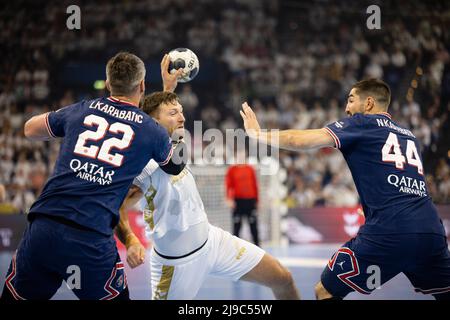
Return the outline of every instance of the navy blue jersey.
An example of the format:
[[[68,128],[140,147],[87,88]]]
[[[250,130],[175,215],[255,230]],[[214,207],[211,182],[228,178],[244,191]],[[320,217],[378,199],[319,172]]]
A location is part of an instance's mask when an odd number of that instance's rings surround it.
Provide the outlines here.
[[[111,235],[114,227],[119,222],[119,209],[133,180],[152,158],[161,164],[167,163],[171,157],[172,149],[167,131],[141,110],[133,105],[111,98],[101,98],[90,101],[82,101],[48,114],[46,120],[47,129],[52,137],[63,137],[59,155],[52,175],[47,182],[41,194],[30,210],[30,217],[38,213],[62,217],[106,235]]]
[[[364,226],[360,228],[360,233],[373,234],[408,233],[431,233],[445,235],[444,229],[426,186],[418,141],[411,131],[401,127],[393,121],[388,113],[367,115],[357,114],[330,124],[326,128],[335,141],[336,146],[342,153],[352,174],[364,212],[366,221]]]

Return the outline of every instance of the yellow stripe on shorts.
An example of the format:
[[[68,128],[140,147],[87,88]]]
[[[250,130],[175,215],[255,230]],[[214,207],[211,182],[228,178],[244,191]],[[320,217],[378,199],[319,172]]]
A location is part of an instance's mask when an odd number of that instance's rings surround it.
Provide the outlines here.
[[[162,268],[162,273],[161,278],[157,286],[154,298],[156,300],[167,300],[171,282],[173,277],[175,266],[165,266],[165,264]]]

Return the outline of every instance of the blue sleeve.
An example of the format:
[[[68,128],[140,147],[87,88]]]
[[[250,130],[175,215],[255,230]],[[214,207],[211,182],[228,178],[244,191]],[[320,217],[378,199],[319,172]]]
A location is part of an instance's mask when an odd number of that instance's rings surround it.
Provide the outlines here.
[[[62,108],[56,111],[49,112],[46,119],[46,123],[49,134],[53,137],[64,137],[66,132],[65,127],[66,129],[66,124],[68,120],[71,115],[73,116],[74,108],[80,104],[74,104]]]
[[[163,165],[167,164],[172,156],[173,151],[171,139],[168,134],[167,130],[160,125],[156,123],[155,131],[154,129],[155,135],[151,137],[157,141],[155,148],[156,147],[155,151],[153,153],[153,158],[159,165]]]
[[[335,141],[336,148],[342,151],[352,146],[357,143],[362,136],[361,127],[362,129],[362,122],[363,120],[362,115],[357,114],[351,117],[341,119],[333,123],[327,125],[325,128]]]

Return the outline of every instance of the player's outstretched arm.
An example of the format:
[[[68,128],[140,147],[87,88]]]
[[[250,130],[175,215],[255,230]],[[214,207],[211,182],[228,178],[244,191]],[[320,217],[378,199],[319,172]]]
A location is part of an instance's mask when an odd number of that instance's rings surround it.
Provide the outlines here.
[[[161,74],[163,81],[163,91],[167,91],[174,92],[176,87],[177,87],[177,78],[181,76],[183,71],[182,69],[178,69],[174,74],[169,73],[168,68],[169,70],[170,59],[169,55],[165,54],[161,62]]]
[[[45,141],[54,138],[50,133],[49,130],[47,116],[48,118],[48,113],[34,116],[25,123],[24,128],[24,133],[26,137],[32,140],[41,141]]]
[[[128,214],[128,210],[132,208],[141,198],[143,194],[140,188],[134,185],[131,186],[126,197],[120,208],[120,220],[115,230],[115,232],[120,241],[126,246],[127,252],[127,261],[131,268],[135,268],[143,263],[145,259],[145,249],[137,237],[132,230],[129,223]]]
[[[287,130],[268,132],[261,129],[255,114],[249,105],[245,101],[242,105],[242,109],[240,112],[244,122],[244,126],[248,135],[252,138],[257,139],[269,145],[281,148],[295,151],[320,148],[325,147],[335,147],[335,141],[326,129],[292,130]]]

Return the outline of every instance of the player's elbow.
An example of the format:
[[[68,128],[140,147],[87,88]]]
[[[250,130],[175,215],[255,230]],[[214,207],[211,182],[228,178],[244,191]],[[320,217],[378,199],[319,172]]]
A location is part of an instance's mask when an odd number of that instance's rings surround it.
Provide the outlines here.
[[[30,119],[25,123],[24,128],[24,134],[28,139],[35,140],[48,140],[52,137],[49,134],[49,132],[45,123],[45,119],[43,115],[39,115],[41,116],[35,116]]]
[[[334,141],[327,133],[320,129],[313,129],[311,130],[302,130],[291,132],[287,138],[291,149],[296,150],[308,150],[334,146]]]
[[[179,142],[176,147],[173,151],[173,155],[170,159],[167,164],[163,165],[160,165],[160,168],[166,173],[172,175],[177,175],[181,173],[185,167],[187,163],[187,157],[183,157],[183,151],[185,146],[185,142]]]
[[[25,137],[30,138],[34,138],[36,134],[35,130],[34,129],[33,123],[34,117],[33,117],[27,121],[24,126],[24,133]]]
[[[181,173],[185,167],[186,163],[183,163],[177,164],[171,160],[165,165],[160,167],[164,172],[170,175],[177,175]]]
[[[300,137],[294,134],[290,134],[287,138],[287,142],[289,147],[289,149],[298,150],[302,150],[307,148],[307,147],[304,140]]]

